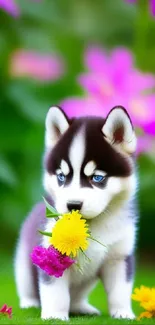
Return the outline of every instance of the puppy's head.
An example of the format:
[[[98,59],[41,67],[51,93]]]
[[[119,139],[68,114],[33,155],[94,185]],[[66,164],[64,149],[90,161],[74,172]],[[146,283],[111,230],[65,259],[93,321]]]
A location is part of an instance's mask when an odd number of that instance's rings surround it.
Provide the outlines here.
[[[133,156],[136,149],[136,139],[131,120],[125,109],[121,107],[116,107],[111,110],[106,119],[95,117],[88,117],[70,120],[67,117],[61,109],[57,107],[51,107],[46,118],[46,136],[45,138],[46,146],[44,180],[44,187],[46,191],[55,201],[56,208],[61,214],[73,210],[80,210],[83,216],[88,219],[94,218],[106,210],[111,202],[116,198],[121,198],[123,193],[123,200],[128,200],[135,190],[136,184],[135,182]]]

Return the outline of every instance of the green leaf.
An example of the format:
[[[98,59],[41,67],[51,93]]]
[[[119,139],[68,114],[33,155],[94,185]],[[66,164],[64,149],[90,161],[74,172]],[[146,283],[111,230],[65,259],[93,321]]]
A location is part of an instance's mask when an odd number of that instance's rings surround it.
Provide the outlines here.
[[[39,233],[46,236],[51,237],[52,237],[52,233],[51,232],[47,232],[40,230],[38,230]]]
[[[55,214],[51,213],[51,212],[46,206],[46,217],[49,218],[54,218],[58,216],[60,215],[57,213]]]
[[[61,214],[58,214],[57,210],[49,204],[45,198],[43,196],[44,203],[45,201],[46,209],[47,207],[49,211],[53,213],[51,214],[59,215]]]

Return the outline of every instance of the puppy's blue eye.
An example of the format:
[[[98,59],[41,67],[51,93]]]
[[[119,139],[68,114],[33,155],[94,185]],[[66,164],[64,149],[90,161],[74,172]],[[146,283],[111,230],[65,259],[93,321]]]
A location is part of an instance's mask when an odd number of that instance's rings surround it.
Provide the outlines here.
[[[102,181],[106,178],[104,176],[100,175],[94,175],[92,178],[93,181],[97,183],[103,182]]]
[[[61,173],[57,175],[57,177],[59,181],[59,182],[64,183],[66,178],[64,174],[62,173]]]

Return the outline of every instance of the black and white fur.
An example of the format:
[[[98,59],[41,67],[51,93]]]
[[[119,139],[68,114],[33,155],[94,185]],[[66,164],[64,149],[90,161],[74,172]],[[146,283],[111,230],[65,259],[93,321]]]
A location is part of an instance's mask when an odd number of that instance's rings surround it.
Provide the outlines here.
[[[82,274],[75,265],[64,272],[63,276],[59,278],[54,278],[47,276],[42,272],[38,272],[39,298],[38,298],[33,275],[34,270],[31,264],[29,255],[35,241],[27,240],[26,227],[36,235],[37,222],[32,218],[32,214],[36,214],[35,219],[40,222],[39,212],[35,210],[23,225],[17,249],[15,265],[15,273],[20,305],[24,308],[41,304],[41,315],[42,319],[58,318],[64,320],[69,319],[69,312],[81,314],[99,314],[99,311],[88,303],[88,295],[98,280],[101,279],[107,294],[110,315],[116,318],[134,318],[131,306],[131,295],[133,283],[134,265],[134,254],[137,217],[134,210],[134,201],[137,186],[135,164],[136,138],[132,123],[125,109],[121,107],[113,108],[106,119],[95,117],[89,117],[69,120],[60,108],[52,107],[47,114],[46,123],[46,134],[45,141],[46,145],[44,177],[43,181],[45,190],[59,212],[64,213],[72,209],[80,209],[81,213],[88,221],[92,236],[104,244],[105,248],[92,240],[86,252],[91,261],[90,263],[82,254],[80,258],[80,265],[83,270]],[[52,219],[48,219],[45,224],[45,230],[50,231],[55,223]],[[42,237],[42,245],[48,248],[49,242],[47,237]],[[101,175],[101,182],[97,182],[93,175]]]

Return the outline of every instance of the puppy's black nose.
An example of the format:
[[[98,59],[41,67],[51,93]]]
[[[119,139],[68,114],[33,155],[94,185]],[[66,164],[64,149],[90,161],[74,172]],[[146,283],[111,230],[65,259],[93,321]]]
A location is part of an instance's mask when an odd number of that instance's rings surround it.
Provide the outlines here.
[[[79,210],[80,211],[82,207],[82,202],[80,201],[70,201],[67,203],[67,207],[69,211],[75,210]]]

